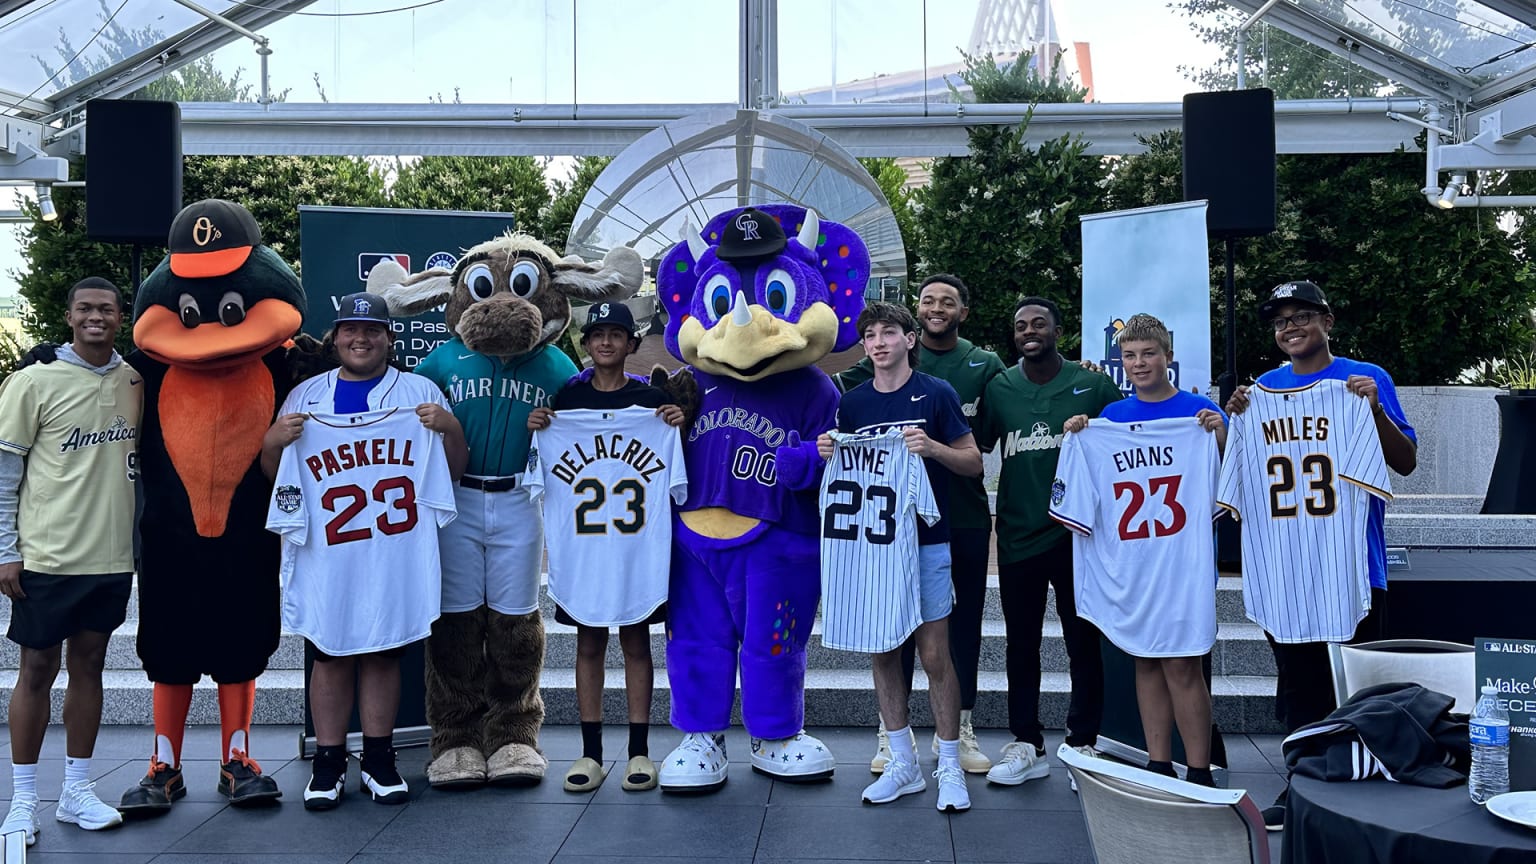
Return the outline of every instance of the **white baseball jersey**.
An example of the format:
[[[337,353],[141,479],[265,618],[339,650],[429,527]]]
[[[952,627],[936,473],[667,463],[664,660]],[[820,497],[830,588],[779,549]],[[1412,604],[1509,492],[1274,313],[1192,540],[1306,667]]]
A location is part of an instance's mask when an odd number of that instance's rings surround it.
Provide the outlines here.
[[[456,516],[452,482],[440,434],[425,428],[412,409],[400,407],[345,415],[312,413],[298,439],[283,449],[266,526],[282,536],[282,619],[285,630],[305,636],[327,655],[342,656],[385,650],[425,638],[440,611],[441,575],[437,529]]]
[[[1215,437],[1191,417],[1118,423],[1094,418],[1085,430],[1065,437],[1051,494],[1050,515],[1074,532],[1074,596],[1077,614],[1094,623],[1122,652],[1143,658],[1199,656],[1209,652],[1216,639],[1216,580],[1213,519],[1220,511],[1215,502],[1219,462]]]
[[[1370,608],[1367,528],[1369,495],[1390,501],[1390,481],[1368,400],[1348,392],[1343,381],[1323,380],[1302,388],[1279,390],[1252,387],[1248,410],[1233,417],[1218,488],[1217,502],[1241,521],[1243,585],[1246,613],[1278,642],[1347,641]]]
[[[836,447],[824,473],[820,496],[822,519],[820,548],[822,587],[822,643],[828,647],[865,653],[880,653],[899,647],[922,624],[917,533],[917,518],[934,525],[941,517],[921,458],[908,451],[899,428],[877,435],[831,432]]]
[[[687,498],[687,481],[678,429],[667,425],[651,408],[637,406],[618,410],[579,409],[558,411],[548,428],[535,432],[523,483],[534,502],[543,501],[545,541],[549,568],[549,594],[572,619],[589,626],[619,626],[646,620],[667,598],[670,565],[671,513],[668,498],[680,506]]]

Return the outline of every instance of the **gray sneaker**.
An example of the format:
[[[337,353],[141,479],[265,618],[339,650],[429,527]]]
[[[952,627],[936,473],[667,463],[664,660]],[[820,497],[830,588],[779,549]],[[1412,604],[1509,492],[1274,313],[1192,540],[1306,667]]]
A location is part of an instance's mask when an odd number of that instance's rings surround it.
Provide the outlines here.
[[[892,802],[905,795],[923,792],[926,787],[926,783],[918,766],[894,757],[885,766],[881,776],[864,789],[861,800],[870,804],[882,804]]]

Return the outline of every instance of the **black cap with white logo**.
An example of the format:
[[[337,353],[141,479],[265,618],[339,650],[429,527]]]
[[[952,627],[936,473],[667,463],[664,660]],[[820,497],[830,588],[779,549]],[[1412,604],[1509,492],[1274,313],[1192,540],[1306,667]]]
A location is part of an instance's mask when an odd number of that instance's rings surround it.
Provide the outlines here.
[[[1332,312],[1324,293],[1319,286],[1310,281],[1301,280],[1282,283],[1273,288],[1269,297],[1260,303],[1259,312],[1261,319],[1268,319],[1274,316],[1280,306],[1290,303],[1313,307],[1327,313]]]
[[[623,302],[600,302],[588,307],[587,318],[581,329],[581,333],[584,338],[593,328],[603,325],[610,325],[624,328],[633,337],[636,333],[636,325],[631,311]]]
[[[390,321],[388,305],[382,298],[377,295],[365,292],[359,292],[343,296],[339,301],[335,323],[352,322],[373,322],[388,325]]]
[[[783,229],[776,218],[769,214],[753,208],[747,208],[726,222],[721,233],[721,239],[716,252],[718,259],[729,261],[748,261],[777,255],[787,246],[787,239]]]

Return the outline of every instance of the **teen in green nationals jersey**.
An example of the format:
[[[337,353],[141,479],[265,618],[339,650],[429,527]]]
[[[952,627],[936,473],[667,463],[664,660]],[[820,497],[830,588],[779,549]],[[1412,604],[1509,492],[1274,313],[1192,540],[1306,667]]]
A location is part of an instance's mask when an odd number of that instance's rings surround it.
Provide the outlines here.
[[[1103,678],[1098,630],[1075,614],[1071,533],[1049,517],[1049,507],[1065,420],[1080,413],[1096,418],[1104,407],[1123,398],[1111,378],[1066,361],[1055,348],[1063,330],[1059,309],[1048,299],[1028,296],[1019,302],[1014,317],[1014,342],[1022,360],[987,383],[978,439],[985,450],[997,446],[1002,457],[997,500],[997,540],[1000,598],[1006,626],[1009,724],[1016,740],[1004,747],[1002,760],[987,773],[989,781],[1013,786],[1049,773],[1038,714],[1041,674],[1040,647],[1048,585],[1053,585],[1069,659],[1071,686],[1066,744],[1089,750],[1097,739],[1102,711]]]
[[[950,620],[950,649],[958,680],[961,703],[960,762],[966,773],[985,773],[992,765],[977,745],[970,715],[977,699],[977,677],[992,523],[991,511],[982,476],[964,476],[951,472],[948,481],[948,505],[944,516],[950,531],[951,573],[955,595]],[[997,355],[959,336],[959,329],[969,316],[969,290],[958,276],[940,273],[926,278],[919,288],[916,313],[920,328],[918,369],[952,385],[973,433],[977,433],[983,394],[988,381],[1005,369]],[[844,393],[873,378],[873,367],[867,357],[835,378]],[[880,774],[891,755],[888,738],[882,728],[871,770]],[[915,643],[909,640],[902,650],[903,671],[910,690],[915,664]],[[931,745],[937,754],[937,735]]]

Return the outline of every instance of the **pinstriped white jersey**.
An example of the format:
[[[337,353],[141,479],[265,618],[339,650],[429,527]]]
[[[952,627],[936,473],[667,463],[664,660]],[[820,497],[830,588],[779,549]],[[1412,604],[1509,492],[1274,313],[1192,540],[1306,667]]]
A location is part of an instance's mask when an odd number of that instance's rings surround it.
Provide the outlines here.
[[[651,408],[637,406],[621,409],[569,409],[559,411],[548,427],[534,433],[523,483],[532,499],[543,506],[550,595],[574,620],[589,626],[621,626],[646,620],[667,598],[671,551],[671,502],[681,505],[687,499],[688,485],[678,430],[666,424]]]
[[[1074,596],[1077,614],[1093,623],[1124,653],[1143,658],[1200,656],[1210,650],[1217,636],[1214,533],[1210,521],[1219,510],[1214,502],[1219,465],[1215,437],[1191,416],[1131,422],[1092,419],[1085,431],[1065,436],[1051,493],[1050,515],[1074,532]]]
[[[1368,400],[1348,392],[1343,381],[1325,380],[1289,391],[1252,387],[1248,410],[1233,417],[1218,489],[1217,502],[1241,521],[1243,584],[1246,613],[1280,643],[1348,640],[1370,608],[1367,524],[1370,495],[1390,501],[1390,481]]]
[[[908,451],[900,429],[874,435],[831,432],[836,447],[824,474],[821,490],[822,643],[830,648],[867,653],[881,653],[898,647],[921,625],[917,519],[933,525],[941,518],[922,459]]]

